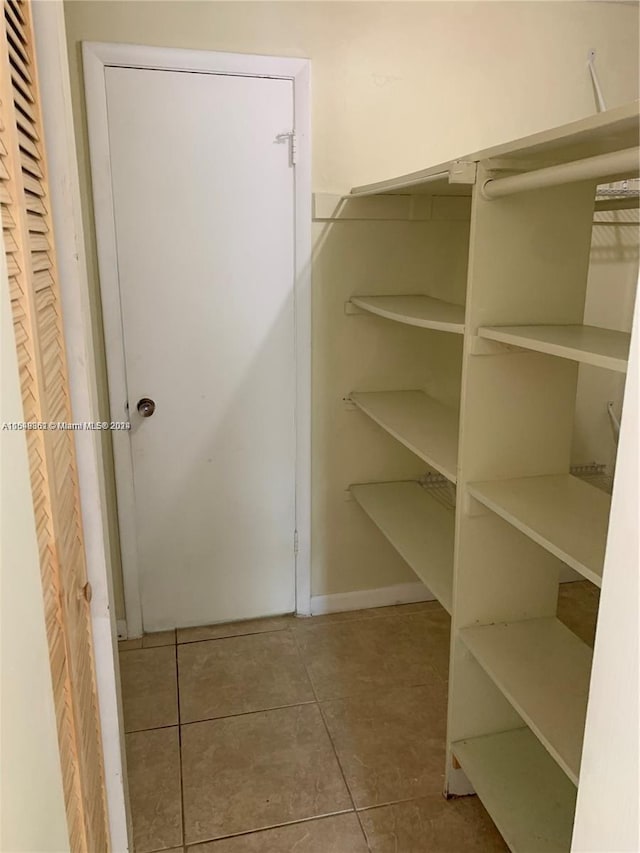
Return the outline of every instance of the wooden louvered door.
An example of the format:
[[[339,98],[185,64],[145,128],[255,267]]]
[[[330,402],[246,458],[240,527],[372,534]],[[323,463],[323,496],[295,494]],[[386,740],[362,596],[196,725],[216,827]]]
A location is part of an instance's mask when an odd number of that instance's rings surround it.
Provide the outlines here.
[[[93,655],[88,586],[83,541],[73,431],[57,429],[29,429],[27,435],[31,482],[39,548],[46,623],[71,850],[98,853],[109,850],[102,750]],[[71,423],[60,297],[56,272],[36,72],[31,11],[26,0],[5,0],[2,32],[0,36],[0,198],[25,419],[33,423]],[[36,803],[33,820],[38,820]]]

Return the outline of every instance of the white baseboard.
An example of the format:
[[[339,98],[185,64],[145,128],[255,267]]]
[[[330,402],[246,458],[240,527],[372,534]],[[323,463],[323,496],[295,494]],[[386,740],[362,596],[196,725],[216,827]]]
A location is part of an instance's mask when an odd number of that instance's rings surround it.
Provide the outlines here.
[[[325,595],[311,596],[311,614],[316,615],[410,603],[435,600],[435,597],[427,587],[420,582],[412,582],[385,587]],[[582,576],[566,565],[560,570],[560,583],[584,580]],[[117,620],[117,632],[119,640],[127,639],[127,625],[126,620]]]
[[[311,596],[311,615],[319,615],[347,611],[434,600],[436,598],[425,585],[420,582],[413,582],[378,588],[325,595]],[[584,580],[583,576],[567,566],[563,566],[560,572],[560,582],[564,583]]]
[[[325,595],[311,596],[311,615],[319,615],[345,611],[379,607],[392,605],[435,600],[435,597],[426,586],[420,582],[413,582],[386,587]]]

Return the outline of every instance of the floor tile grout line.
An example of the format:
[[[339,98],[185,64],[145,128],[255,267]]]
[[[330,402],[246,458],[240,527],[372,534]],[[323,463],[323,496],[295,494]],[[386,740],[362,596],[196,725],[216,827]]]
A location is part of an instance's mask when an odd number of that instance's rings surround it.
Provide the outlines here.
[[[345,809],[320,815],[316,815],[305,818],[273,824],[255,829],[200,840],[192,843],[180,845],[176,849],[183,847],[186,852],[188,846],[196,853],[198,846],[265,833],[275,830],[329,819],[355,813],[357,817],[359,813],[374,811],[398,805],[404,805],[410,803],[419,803],[423,800],[443,796],[438,791],[420,796],[415,796],[410,798],[390,801],[383,803],[364,807],[358,810]],[[148,853],[164,853],[175,848],[159,848]],[[468,799],[478,795],[466,795],[453,800]]]
[[[186,848],[185,804],[183,772],[184,768],[182,744],[182,726],[257,713],[265,713],[313,704],[317,706],[351,804],[351,808],[329,814],[355,813],[366,844],[370,850],[369,843],[359,813],[399,802],[411,802],[416,797],[370,806],[357,807],[323,710],[322,701],[326,702],[346,700],[374,689],[370,688],[347,696],[332,697],[325,700],[320,700],[301,647],[309,620],[306,624],[290,624],[282,628],[275,628],[268,631],[256,631],[245,634],[236,634],[202,640],[196,640],[179,643],[176,629],[173,642],[162,645],[142,646],[138,649],[125,649],[121,651],[137,651],[174,646],[175,671],[178,719],[181,818],[182,830],[182,845]],[[265,708],[217,717],[183,722],[180,703],[179,654],[179,646],[220,639],[233,639],[264,634],[282,633],[284,630],[291,637],[314,699],[270,708]],[[380,613],[373,616],[364,616],[354,619],[337,620],[333,622],[325,621],[314,627],[329,627],[368,623],[375,621],[415,616],[418,611],[412,610],[407,613]],[[312,815],[311,817],[263,828],[267,829],[319,819],[326,816]],[[433,664],[430,668],[438,680],[447,681]],[[261,831],[256,829],[237,834],[245,835]],[[397,685],[404,687],[411,686],[415,687],[422,686],[423,682],[412,685]],[[158,729],[175,727],[173,725],[152,727]],[[148,731],[154,729],[139,729],[132,731]]]
[[[314,699],[294,702],[287,704],[255,709],[211,717],[205,717],[192,720],[182,720],[180,711],[178,721],[168,724],[137,729],[125,730],[125,734],[134,734],[149,731],[159,730],[222,720],[262,713],[266,713],[314,704],[323,705],[355,699],[361,699],[369,695],[378,695],[381,688],[370,688],[357,693],[322,699],[317,699],[314,690]],[[411,690],[417,688],[430,686],[430,682],[417,682],[409,684],[388,685],[387,690]],[[440,678],[439,673],[434,673]]]
[[[142,647],[130,649],[119,649],[118,652],[119,655],[126,655],[131,653],[144,651],[145,652],[151,652],[156,651],[162,649],[172,648],[174,644],[169,644],[161,646]]]
[[[349,785],[332,736],[323,712],[322,707],[320,702],[303,654],[299,647],[297,639],[294,631],[294,642],[308,678],[314,695],[316,699],[316,704],[333,753],[335,757],[341,776],[353,808],[353,813],[355,814],[366,844],[368,850],[371,850],[368,839],[358,813],[353,795]]]
[[[178,646],[191,645],[207,642],[214,642],[220,640],[235,639],[252,636],[259,636],[264,634],[277,633],[281,633],[289,630],[289,627],[285,627],[281,628],[276,628],[265,631],[258,631],[236,634],[231,634],[218,637],[212,637],[193,640],[185,640],[176,642]]]
[[[340,810],[284,822],[272,824],[254,829],[233,833],[227,835],[214,837],[201,840],[184,845],[185,847],[196,848],[200,845],[215,843],[231,839],[240,838],[267,832],[272,830],[286,828],[292,826],[302,825],[316,821],[321,821],[340,816],[355,814],[354,810],[349,809]],[[163,853],[163,851],[153,851],[153,853]]]
[[[289,704],[273,706],[265,708],[260,708],[217,716],[200,718],[195,720],[185,720],[179,724],[184,726],[229,719],[247,716],[254,714],[264,713],[315,704],[317,700],[315,698],[309,700],[293,702]]]
[[[144,635],[139,638],[134,638],[131,640],[118,640],[118,652],[127,651],[138,651],[142,649],[161,648],[175,646],[177,642],[177,629],[172,629],[174,633],[174,638],[172,641],[153,644],[145,646],[144,643],[144,637],[153,635]],[[121,644],[125,644],[131,642],[136,642],[139,641],[140,645],[136,647],[128,648],[121,647]]]
[[[183,768],[182,728],[181,718],[180,695],[179,666],[178,645],[176,641],[175,648],[176,680],[176,690],[178,718],[179,761],[180,789],[181,822],[182,848],[186,851],[185,806]]]
[[[301,659],[306,671],[326,730],[343,779],[354,808],[357,819],[369,850],[372,850],[359,813],[376,808],[380,808],[402,802],[410,802],[419,798],[413,797],[405,800],[401,799],[392,801],[376,806],[365,806],[361,808],[357,807],[343,768],[338,751],[324,713],[323,703],[344,701],[374,691],[374,688],[346,696],[320,700],[306,663],[305,657],[299,644],[297,634],[294,629],[294,639]],[[406,685],[395,685],[388,689],[412,689],[429,686],[430,681]],[[435,666],[429,665],[430,675],[442,682],[446,687],[446,681]]]
[[[445,802],[449,802],[442,791],[434,791],[411,797],[384,801],[386,802],[356,808],[356,813],[359,814],[398,805],[402,805],[408,803],[417,802],[434,797],[442,798]],[[467,795],[462,795],[450,798],[453,800],[462,799],[472,797],[477,797],[477,794],[471,794]]]
[[[405,613],[400,612],[388,613],[377,613],[373,615],[340,619],[321,621],[314,624],[314,617],[299,617],[299,623],[279,628],[274,628],[264,631],[249,631],[245,633],[231,634],[218,637],[212,637],[195,640],[178,640],[177,631],[182,629],[175,629],[175,638],[172,642],[149,646],[143,646],[133,649],[121,649],[121,651],[136,651],[142,648],[157,648],[175,645],[189,645],[200,642],[244,636],[253,636],[257,634],[279,632],[292,630],[296,631],[336,625],[351,624],[364,621],[368,622],[373,619],[404,618],[424,612],[420,610],[412,610]],[[387,605],[391,607],[411,607],[411,603],[404,605]],[[340,610],[335,614],[318,614],[319,618],[336,615]],[[285,618],[291,614],[283,614],[282,617],[264,617],[267,618]],[[434,601],[425,601],[424,604],[438,604]],[[386,607],[373,609],[383,611]],[[348,614],[355,611],[342,611]],[[368,608],[363,612],[370,612]],[[129,640],[119,641],[125,643]],[[221,626],[227,623],[221,623]]]
[[[320,715],[328,737],[342,777],[350,799],[353,805],[353,809],[368,849],[371,850],[368,839],[357,808],[354,797],[348,782],[335,744],[328,725],[320,702],[317,702]]]
[[[125,728],[124,734],[126,735],[144,733],[142,732],[161,730],[179,727],[180,723],[177,721],[172,723],[163,725],[144,727],[146,728],[138,728],[129,730]]]
[[[335,625],[352,624],[364,621],[368,622],[374,619],[405,618],[424,612],[420,610],[412,610],[405,613],[397,611],[390,613],[379,612],[374,615],[331,620],[325,620],[314,623],[314,617],[298,617],[299,623],[295,625],[296,617],[292,618],[293,624],[279,628],[269,628],[265,630],[256,630],[224,635],[216,637],[206,637],[201,639],[187,640],[179,640],[176,632],[176,645],[186,645],[213,640],[226,639],[243,636],[253,636],[257,634],[272,633],[292,630],[297,631],[303,631],[311,628],[330,627]],[[319,614],[318,619],[327,616],[332,616],[338,614]],[[284,614],[280,617],[265,617],[268,618],[287,618],[291,614]],[[390,607],[401,607],[404,605],[390,605]],[[213,627],[223,627],[225,623],[222,623],[218,626],[214,625]],[[437,604],[429,601],[424,604]],[[354,611],[343,611],[348,614]],[[368,609],[363,612],[370,613]],[[199,625],[193,629],[199,629]],[[381,610],[387,609],[383,607]]]

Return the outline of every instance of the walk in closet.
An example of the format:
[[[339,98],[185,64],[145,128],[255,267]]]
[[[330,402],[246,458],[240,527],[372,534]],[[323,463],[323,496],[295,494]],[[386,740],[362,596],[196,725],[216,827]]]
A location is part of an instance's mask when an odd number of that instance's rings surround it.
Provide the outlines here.
[[[607,486],[615,467],[615,435],[629,350],[633,294],[605,293],[604,303],[623,300],[612,326],[610,309],[589,308],[587,286],[595,216],[605,235],[637,234],[638,104],[633,104],[399,178],[355,188],[349,197],[315,196],[315,220],[342,221],[342,268],[332,299],[336,360],[349,337],[352,355],[340,370],[341,394],[333,403],[358,422],[358,453],[340,462],[351,477],[346,500],[353,499],[354,536],[372,535],[375,525],[452,616],[447,757],[445,789],[450,796],[477,792],[512,851],[523,853],[570,850],[593,650],[556,618],[559,581],[572,575],[601,587],[611,498]],[[373,259],[362,256],[363,230],[374,226],[384,246]],[[584,430],[600,436],[599,458],[585,458]]]

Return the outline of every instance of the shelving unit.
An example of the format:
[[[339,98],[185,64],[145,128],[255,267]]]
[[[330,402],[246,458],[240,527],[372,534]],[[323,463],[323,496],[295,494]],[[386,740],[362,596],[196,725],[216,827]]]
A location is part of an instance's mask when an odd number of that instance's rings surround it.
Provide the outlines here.
[[[602,575],[611,501],[605,492],[568,474],[513,479],[469,484],[468,489],[470,495],[599,587],[602,583]]]
[[[463,767],[479,796],[511,850],[533,853],[556,853],[570,849],[576,798],[576,788],[526,727],[515,730],[458,741],[452,744],[452,752]]]
[[[455,513],[435,504],[417,483],[378,483],[352,486],[353,498],[451,613],[452,625],[445,795],[478,794],[513,852],[522,853],[566,853],[570,850],[590,682],[592,651],[556,618],[559,570],[568,565],[597,587],[602,585],[611,501],[608,494],[570,474],[572,444],[579,372],[595,367],[617,374],[626,374],[630,334],[584,323],[596,186],[640,174],[638,102],[426,169],[353,189],[352,198],[377,196],[376,205],[398,196],[414,195],[409,210],[430,208],[423,196],[458,204],[457,196],[472,197],[466,291],[439,289],[423,296],[392,294],[360,296],[354,285],[348,313],[364,312],[423,329],[420,334],[463,341],[461,372],[449,362],[460,355],[446,342],[429,362],[429,396],[421,391],[353,392],[353,404],[414,454],[457,486]],[[437,271],[424,270],[424,280],[446,281],[440,259]],[[379,326],[376,352],[387,343]],[[459,395],[459,406],[443,405]],[[606,419],[606,405],[596,415]]]
[[[600,367],[625,373],[627,369],[630,337],[628,333],[591,326],[577,325],[546,325],[526,326],[513,326],[481,327],[478,331],[478,335],[483,338]]]
[[[512,623],[466,628],[461,631],[462,641],[568,776],[577,786],[578,780],[591,667],[591,650],[556,618],[542,618]]]
[[[429,465],[455,483],[456,477],[458,433],[458,412],[419,391],[389,391],[385,392],[352,392],[351,399],[360,410]]]
[[[385,318],[410,325],[462,335],[464,331],[464,307],[427,296],[420,295],[410,296],[352,296],[350,302],[360,309]]]
[[[454,512],[437,501],[417,482],[394,482],[352,485],[351,491],[356,501],[450,614],[452,607],[454,523]]]

